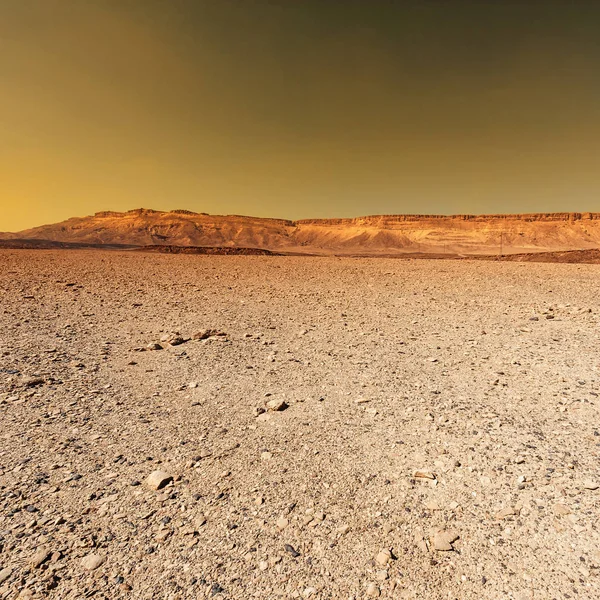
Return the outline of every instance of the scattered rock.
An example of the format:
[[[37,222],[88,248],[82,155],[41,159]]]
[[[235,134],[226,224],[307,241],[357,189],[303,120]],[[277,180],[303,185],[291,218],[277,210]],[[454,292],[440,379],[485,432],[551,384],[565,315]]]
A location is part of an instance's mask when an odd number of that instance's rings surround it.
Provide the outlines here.
[[[148,476],[145,481],[146,486],[154,490],[160,490],[173,480],[172,476],[165,472],[160,470],[158,470],[151,473]]]
[[[41,377],[35,376],[31,376],[33,377],[25,377],[22,381],[22,385],[26,388],[39,386],[44,384],[45,380]]]
[[[288,405],[285,401],[276,399],[272,399],[267,402],[266,405],[268,409],[269,410],[274,412],[277,411],[282,411],[289,407],[288,406]]]
[[[450,531],[442,530],[438,530],[433,533],[431,538],[432,544],[433,549],[439,551],[450,551],[454,550],[452,543],[459,539],[459,535],[454,532]]]
[[[416,479],[423,479],[434,480],[436,479],[436,475],[432,472],[427,471],[423,470],[417,470],[413,472],[413,477]]]
[[[508,517],[518,514],[515,508],[511,507],[507,507],[502,509],[496,513],[495,518],[497,520],[502,520],[507,518]]]
[[[87,554],[81,561],[82,566],[85,570],[92,571],[96,569],[102,565],[106,560],[104,556],[96,554]]]
[[[388,562],[392,559],[392,555],[390,551],[386,549],[382,550],[376,555],[375,560],[378,565],[382,566],[386,566]]]
[[[289,553],[295,558],[300,556],[301,555],[294,547],[289,544],[285,544],[284,549]]]
[[[569,507],[563,504],[558,503],[554,505],[553,509],[554,513],[558,516],[563,516],[567,515],[571,513],[571,511]]]
[[[42,546],[37,549],[34,555],[30,558],[29,563],[32,568],[38,568],[51,557],[52,552],[45,547]]]
[[[226,336],[226,333],[218,330],[212,329],[205,329],[197,332],[192,335],[192,340],[202,340],[207,339],[211,337],[222,337]]]
[[[3,568],[5,569],[0,570],[0,585],[10,577],[12,573],[12,569],[8,568]]]

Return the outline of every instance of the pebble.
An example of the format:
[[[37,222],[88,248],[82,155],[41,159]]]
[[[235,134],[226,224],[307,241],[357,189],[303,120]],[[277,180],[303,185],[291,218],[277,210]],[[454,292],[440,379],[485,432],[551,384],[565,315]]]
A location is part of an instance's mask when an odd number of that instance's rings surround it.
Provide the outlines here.
[[[158,470],[151,473],[148,476],[145,482],[146,486],[154,490],[159,490],[171,482],[173,478],[168,473]]]
[[[158,532],[155,537],[156,541],[161,542],[165,541],[166,540],[171,536],[172,532],[171,530],[167,529],[163,529]]]
[[[419,479],[424,479],[435,480],[437,476],[433,473],[428,471],[422,470],[417,470],[413,472],[413,477]]]
[[[12,572],[13,571],[9,568],[5,568],[1,570],[0,571],[0,584],[1,584],[5,581],[11,576]]]
[[[192,336],[192,339],[197,340],[203,340],[207,339],[211,337],[222,337],[226,336],[226,333],[218,330],[212,329],[206,329],[195,332]]]
[[[367,596],[372,598],[376,598],[380,596],[380,590],[378,586],[374,583],[369,583],[367,586],[366,590],[366,594]]]
[[[278,411],[282,411],[288,408],[288,404],[284,401],[280,399],[274,399],[267,402],[266,405],[269,411],[273,411],[274,412]]]
[[[554,505],[553,510],[556,515],[563,516],[570,514],[571,512],[570,508],[563,504],[557,503],[559,504]]]
[[[515,509],[511,507],[507,507],[497,512],[495,516],[496,520],[502,520],[510,516],[514,516],[516,513]]]
[[[276,524],[277,527],[280,531],[288,527],[289,523],[288,519],[284,517],[279,517],[281,518],[277,519]]]
[[[201,529],[199,528],[206,524],[206,517],[203,515],[198,515],[195,520],[194,523],[195,524],[197,529]]]
[[[96,554],[89,554],[81,560],[81,564],[83,568],[89,571],[95,570],[99,567],[106,561],[106,557]]]
[[[51,555],[51,551],[44,547],[40,547],[31,558],[28,563],[34,568],[37,568],[43,564]]]
[[[460,536],[454,532],[442,530],[438,530],[433,533],[432,539],[432,545],[435,550],[440,551],[450,551],[454,550],[452,545]]]
[[[380,565],[381,566],[386,566],[388,562],[392,559],[392,555],[390,551],[386,549],[384,549],[379,552],[375,558],[376,563]]]
[[[284,549],[294,557],[296,557],[295,558],[300,556],[300,552],[297,551],[294,547],[289,544],[285,544]]]
[[[583,487],[588,490],[593,490],[591,491],[597,490],[600,486],[599,484],[594,481],[592,481],[588,480],[583,483]]]

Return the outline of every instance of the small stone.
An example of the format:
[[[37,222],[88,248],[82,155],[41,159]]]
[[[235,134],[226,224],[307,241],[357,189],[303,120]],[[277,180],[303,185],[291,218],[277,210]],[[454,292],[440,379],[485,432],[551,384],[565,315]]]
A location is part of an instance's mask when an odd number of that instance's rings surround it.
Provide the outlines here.
[[[515,509],[511,507],[507,507],[502,509],[496,513],[495,518],[497,520],[502,520],[508,517],[513,516],[517,513]]]
[[[43,384],[45,381],[42,377],[38,377],[32,376],[34,377],[25,377],[22,382],[23,386],[26,387],[35,387]]]
[[[288,519],[284,517],[281,517],[277,519],[276,524],[277,528],[281,531],[288,527],[289,523]]]
[[[564,516],[570,514],[571,512],[570,508],[563,504],[557,503],[559,504],[554,505],[553,510],[556,515],[560,516]]]
[[[302,594],[303,598],[310,598],[316,594],[317,593],[317,589],[313,587],[308,587],[306,588],[305,588]]]
[[[261,453],[261,459],[264,460],[270,460],[272,457],[273,456],[271,452],[266,451]]]
[[[344,535],[350,531],[350,526],[346,524],[345,524],[343,525],[342,525],[336,529],[336,533],[339,535]]]
[[[265,413],[266,412],[264,408],[262,407],[255,407],[253,410],[253,414],[256,418],[257,417],[260,415]]]
[[[267,402],[266,405],[269,411],[277,412],[278,411],[282,411],[288,408],[288,404],[284,401],[280,399],[274,399]]]
[[[593,491],[598,489],[600,487],[599,484],[593,481],[589,480],[588,480],[583,483],[583,485],[584,489],[591,490]]]
[[[188,388],[193,389],[199,388],[198,387],[198,383],[196,382],[191,382],[188,384]]]
[[[220,584],[216,583],[215,583],[211,586],[210,591],[210,596],[214,596],[221,593],[225,591]]]
[[[43,547],[38,548],[34,555],[33,555],[29,561],[30,566],[33,568],[37,568],[43,564],[51,556],[51,552],[47,548],[42,546]]]
[[[81,560],[81,564],[85,570],[92,571],[96,569],[102,565],[106,561],[106,557],[96,554],[89,554]]]
[[[422,552],[427,553],[429,549],[428,543],[422,535],[416,535],[415,538],[415,543],[416,545]]]
[[[284,549],[289,553],[295,558],[299,557],[301,554],[293,547],[289,544],[285,544]]]
[[[375,558],[376,563],[381,566],[386,566],[391,559],[392,559],[392,555],[390,551],[386,549],[384,549],[379,552]]]
[[[174,479],[167,473],[163,471],[158,470],[151,473],[146,479],[145,484],[150,488],[156,490],[160,490],[170,482]]]
[[[389,575],[387,570],[381,570],[376,573],[376,577],[378,581],[384,581],[388,579]]]
[[[442,530],[437,530],[432,537],[432,545],[435,550],[440,551],[450,551],[454,550],[452,543],[459,539],[459,535],[454,532]]]
[[[435,474],[431,472],[423,470],[417,470],[413,472],[413,477],[417,479],[424,479],[435,480],[436,478]]]
[[[212,329],[206,329],[198,331],[192,335],[192,339],[197,340],[203,340],[207,339],[211,337],[222,337],[226,336],[226,333],[218,330]]]
[[[268,562],[263,560],[264,561],[260,561],[258,567],[259,565],[259,570],[264,571],[265,571],[269,568],[269,564]]]
[[[1,570],[0,571],[0,584],[1,584],[5,581],[11,576],[12,572],[13,571],[9,568],[5,568]]]
[[[153,351],[162,350],[163,348],[159,343],[153,342],[151,343],[150,343],[146,346],[146,350]]]
[[[194,523],[196,530],[199,530],[202,526],[206,524],[207,520],[205,515],[204,514],[200,514],[195,518]]]
[[[168,529],[163,529],[159,531],[155,537],[156,541],[160,542],[164,542],[165,541],[172,535],[172,531]]]
[[[367,586],[366,591],[366,595],[371,598],[378,598],[380,595],[380,590],[378,586],[374,583],[369,583]]]

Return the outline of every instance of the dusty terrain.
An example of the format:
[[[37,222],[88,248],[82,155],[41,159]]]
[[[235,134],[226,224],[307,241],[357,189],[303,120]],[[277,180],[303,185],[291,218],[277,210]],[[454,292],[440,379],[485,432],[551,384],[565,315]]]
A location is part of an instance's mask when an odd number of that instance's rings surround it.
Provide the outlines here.
[[[121,212],[101,212],[91,216],[72,218],[60,223],[46,225],[14,233],[0,233],[0,240],[42,240],[72,244],[200,246],[224,246],[267,249],[276,252],[324,255],[369,256],[401,255],[406,253],[483,255],[592,249],[600,247],[600,213],[564,213],[442,216],[438,215],[379,215],[345,219],[311,219],[295,221],[234,215],[211,215],[182,210],[168,212],[144,209]]]
[[[178,255],[91,251],[1,250],[0,261],[0,598],[285,599],[411,598],[416,599],[589,599],[599,597],[600,499],[598,393],[600,360],[598,266],[503,262]],[[166,473],[160,490],[146,480],[156,470]]]

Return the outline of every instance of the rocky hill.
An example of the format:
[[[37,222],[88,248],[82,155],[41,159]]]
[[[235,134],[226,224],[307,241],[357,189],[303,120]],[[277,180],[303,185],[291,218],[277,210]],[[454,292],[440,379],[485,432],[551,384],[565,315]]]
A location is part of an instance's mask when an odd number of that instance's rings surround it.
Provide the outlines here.
[[[14,233],[0,233],[0,239],[41,240],[66,243],[109,245],[217,246],[266,249],[276,252],[320,254],[366,255],[420,253],[486,254],[580,250],[600,247],[600,213],[563,213],[496,215],[383,215],[344,219],[312,219],[295,221],[232,215],[223,216],[180,210],[166,212],[146,209],[137,209],[126,212],[101,212],[91,216],[72,218],[60,223],[47,225]]]

